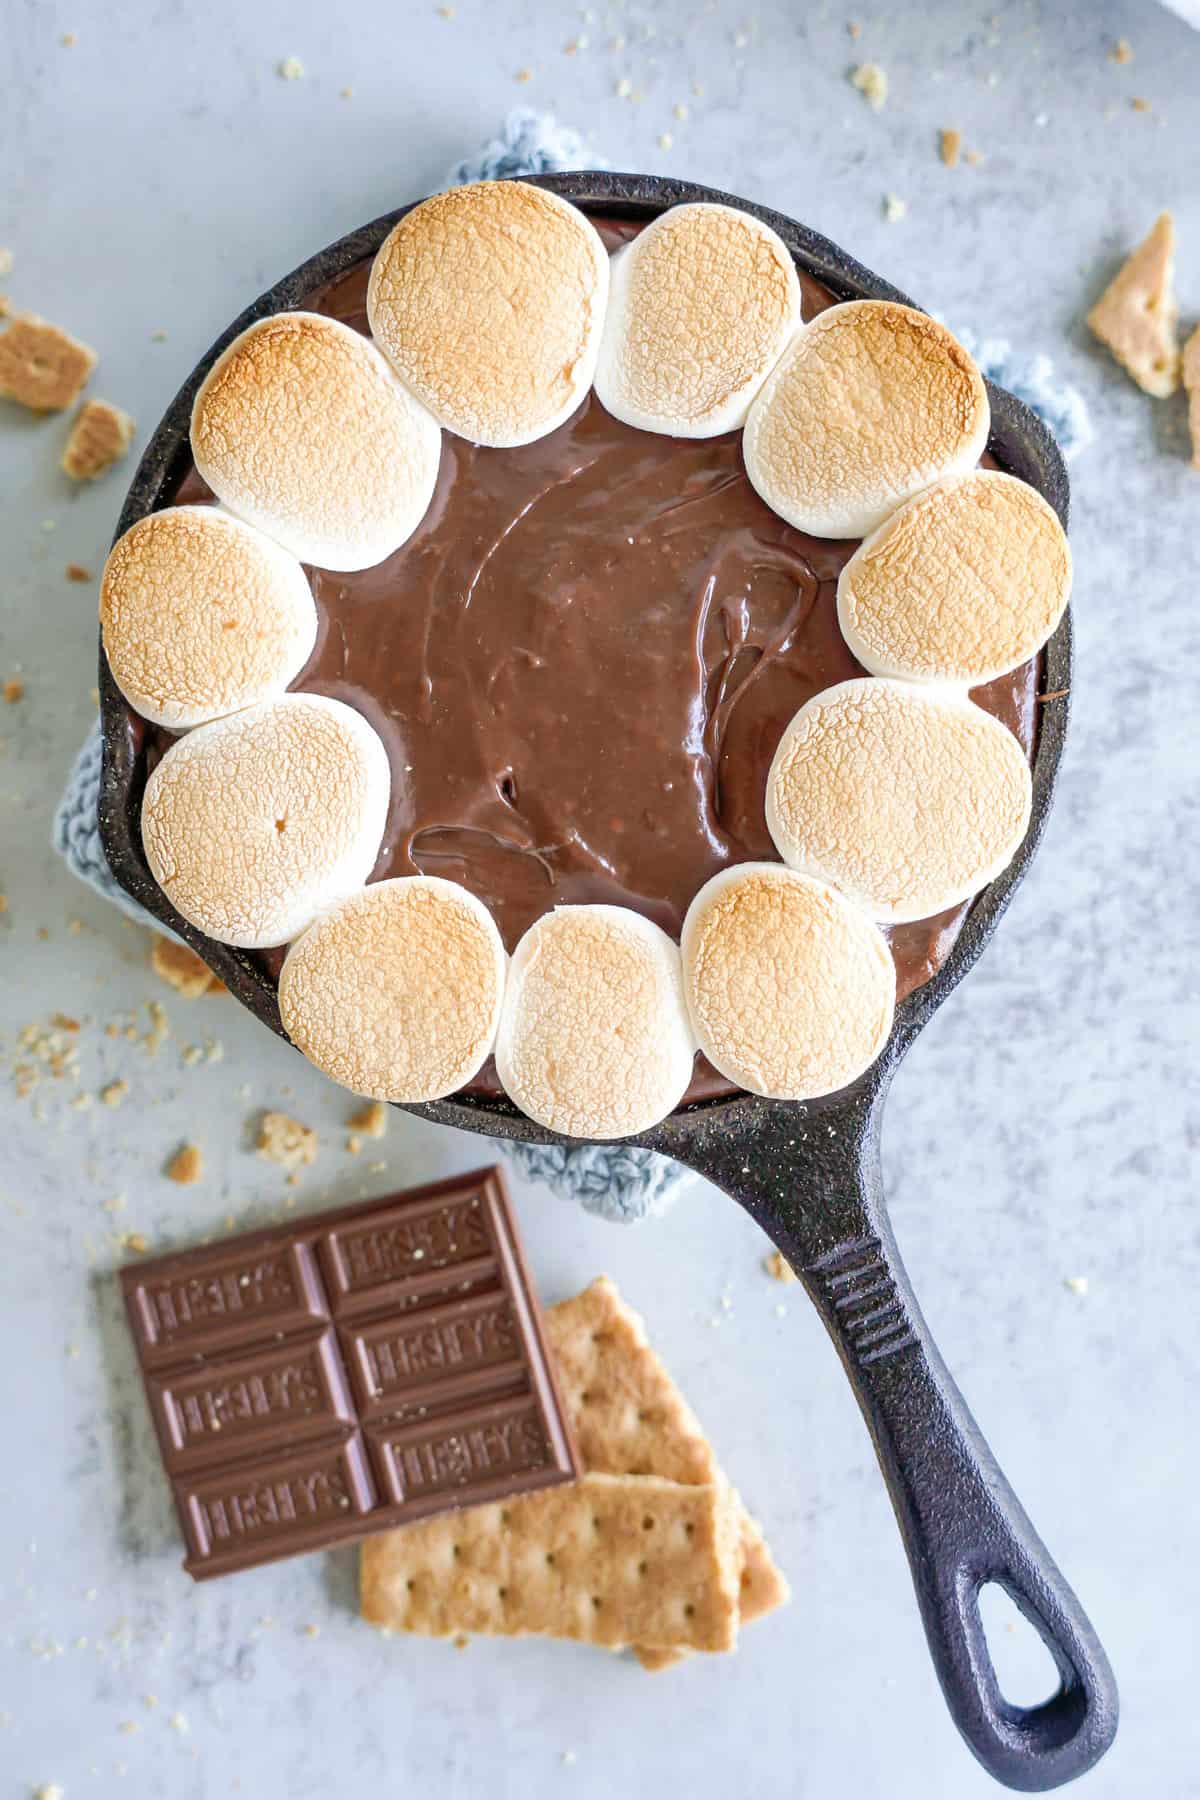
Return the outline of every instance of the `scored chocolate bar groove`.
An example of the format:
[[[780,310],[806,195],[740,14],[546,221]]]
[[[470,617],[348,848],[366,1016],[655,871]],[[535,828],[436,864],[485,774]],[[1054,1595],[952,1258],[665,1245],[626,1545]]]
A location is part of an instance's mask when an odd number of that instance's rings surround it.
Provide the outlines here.
[[[154,1423],[187,1544],[186,1568],[198,1580],[363,1536],[456,1507],[481,1503],[578,1478],[579,1462],[562,1409],[501,1172],[495,1168],[125,1268],[120,1278]]]

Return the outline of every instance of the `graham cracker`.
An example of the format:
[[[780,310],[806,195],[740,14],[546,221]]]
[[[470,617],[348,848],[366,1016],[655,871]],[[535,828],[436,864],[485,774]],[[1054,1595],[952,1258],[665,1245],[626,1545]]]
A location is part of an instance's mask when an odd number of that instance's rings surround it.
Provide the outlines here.
[[[1182,378],[1188,399],[1188,417],[1192,449],[1191,466],[1200,469],[1200,325],[1197,325],[1187,340],[1182,353]]]
[[[610,1279],[601,1276],[578,1296],[550,1308],[545,1315],[546,1334],[555,1359],[564,1406],[572,1424],[585,1469],[615,1475],[652,1476],[686,1484],[729,1484],[696,1416],[651,1347],[641,1317],[625,1303]],[[734,1491],[730,1490],[737,1520],[740,1551],[740,1623],[748,1623],[788,1601],[790,1590],[759,1529]],[[676,1657],[638,1650],[645,1668],[665,1668]]]
[[[0,336],[0,396],[6,396],[36,412],[61,411],[73,403],[98,360],[94,351],[57,327],[33,314],[16,314]]]
[[[135,433],[135,423],[127,413],[105,401],[91,399],[81,407],[73,423],[61,460],[61,468],[74,480],[80,481],[97,479],[127,452]]]
[[[156,933],[153,940],[151,952],[151,964],[155,974],[173,988],[185,999],[193,999],[211,991],[223,991],[223,985],[198,955],[185,945]]]
[[[367,1539],[359,1562],[362,1616],[385,1629],[449,1637],[463,1632],[490,1635],[547,1634],[616,1649],[635,1641],[656,1648],[726,1651],[735,1646],[738,1622],[738,1525],[729,1488],[719,1484],[691,1485],[653,1478],[587,1474],[579,1482],[522,1496],[516,1501],[476,1507]]]
[[[1143,243],[1130,256],[1086,317],[1089,327],[1143,391],[1157,398],[1169,397],[1178,387],[1180,358],[1177,331],[1178,308],[1173,289],[1175,230],[1171,213],[1162,212]]]

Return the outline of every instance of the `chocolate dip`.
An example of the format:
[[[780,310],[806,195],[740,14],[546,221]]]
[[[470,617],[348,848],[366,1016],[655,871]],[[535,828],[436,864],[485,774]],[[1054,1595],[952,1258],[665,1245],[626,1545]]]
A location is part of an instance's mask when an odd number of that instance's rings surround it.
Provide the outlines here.
[[[317,645],[295,688],[332,695],[360,709],[382,735],[392,761],[393,799],[375,878],[426,873],[459,881],[488,905],[510,951],[533,920],[558,903],[604,902],[638,909],[676,937],[693,894],[722,867],[750,859],[777,860],[764,821],[765,776],[786,723],[813,693],[863,672],[843,642],[836,622],[836,580],[857,542],[814,539],[784,524],[754,492],[743,469],[740,432],[700,442],[650,434],[616,422],[592,394],[566,424],[539,442],[517,449],[480,449],[446,432],[435,498],[416,533],[386,562],[354,574],[309,570],[320,621]],[[968,907],[889,930],[901,997],[929,979],[947,957]],[[1035,730],[1036,661],[973,693],[1032,752]],[[368,261],[312,295],[307,305],[365,332]],[[811,318],[836,298],[801,272],[804,318]],[[691,1096],[732,1090],[701,1063]],[[180,502],[208,496],[193,470],[175,495]],[[610,248],[638,227],[601,223]]]

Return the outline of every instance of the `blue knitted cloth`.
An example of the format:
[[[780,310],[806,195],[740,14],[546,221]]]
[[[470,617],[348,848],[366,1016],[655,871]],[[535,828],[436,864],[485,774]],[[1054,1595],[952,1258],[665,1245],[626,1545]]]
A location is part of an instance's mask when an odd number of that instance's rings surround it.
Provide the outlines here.
[[[527,1174],[600,1216],[622,1222],[633,1222],[663,1211],[688,1173],[672,1162],[644,1150],[620,1144],[578,1147],[505,1144],[504,1149]],[[577,132],[529,109],[516,109],[509,113],[500,135],[485,145],[479,156],[459,162],[449,173],[450,186],[501,177],[610,166]],[[75,760],[54,820],[54,844],[73,873],[139,923],[156,924],[117,883],[104,856],[96,823],[102,746],[96,725]],[[1088,445],[1091,429],[1085,403],[1077,391],[1058,382],[1047,356],[1021,357],[1004,340],[976,340],[969,332],[957,332],[987,377],[1015,393],[1046,421],[1068,459]]]

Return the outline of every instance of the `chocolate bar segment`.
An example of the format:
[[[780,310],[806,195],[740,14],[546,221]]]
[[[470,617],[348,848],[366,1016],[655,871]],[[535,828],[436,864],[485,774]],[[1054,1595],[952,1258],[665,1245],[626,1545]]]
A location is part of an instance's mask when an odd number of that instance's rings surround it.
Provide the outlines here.
[[[370,1429],[367,1434],[376,1468],[392,1501],[414,1518],[445,1510],[445,1497],[471,1490],[471,1505],[501,1499],[548,1485],[542,1478],[546,1465],[547,1446],[534,1401],[525,1395],[504,1406],[492,1406],[438,1422]]]
[[[348,1436],[357,1423],[334,1333],[328,1329],[317,1340],[293,1342],[276,1351],[216,1361],[166,1374],[147,1374],[146,1386],[161,1441],[170,1444],[176,1469],[227,1466],[234,1457],[270,1452],[312,1438]]]
[[[248,1238],[193,1264],[181,1256],[145,1265],[131,1316],[141,1359],[148,1368],[168,1365],[187,1355],[204,1355],[226,1351],[276,1335],[287,1336],[315,1325],[328,1315],[309,1245],[298,1241],[252,1247]]]
[[[144,1383],[187,1544],[186,1568],[199,1580],[353,1539],[433,1514],[579,1478],[579,1464],[549,1363],[541,1323],[499,1169],[488,1170],[126,1268],[120,1275]]]

